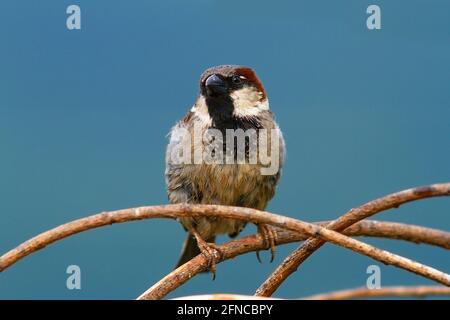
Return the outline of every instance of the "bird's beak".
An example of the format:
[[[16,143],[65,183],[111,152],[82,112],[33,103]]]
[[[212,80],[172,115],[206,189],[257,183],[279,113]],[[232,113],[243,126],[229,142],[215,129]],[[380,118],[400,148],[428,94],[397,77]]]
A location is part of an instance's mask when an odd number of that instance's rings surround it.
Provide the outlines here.
[[[214,74],[207,78],[205,85],[208,95],[219,95],[227,93],[228,89],[227,83],[220,77],[218,75]]]

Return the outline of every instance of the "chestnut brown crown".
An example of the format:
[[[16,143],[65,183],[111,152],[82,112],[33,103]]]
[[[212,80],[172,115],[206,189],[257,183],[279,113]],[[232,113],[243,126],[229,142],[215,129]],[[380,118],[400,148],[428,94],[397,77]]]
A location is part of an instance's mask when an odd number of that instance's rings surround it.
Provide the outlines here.
[[[262,83],[254,71],[254,70],[249,67],[240,65],[221,65],[219,66],[211,67],[204,71],[200,79],[200,93],[205,96],[217,96],[230,94],[231,92],[250,86],[255,88],[260,94],[261,101],[266,99],[266,93],[262,84]]]

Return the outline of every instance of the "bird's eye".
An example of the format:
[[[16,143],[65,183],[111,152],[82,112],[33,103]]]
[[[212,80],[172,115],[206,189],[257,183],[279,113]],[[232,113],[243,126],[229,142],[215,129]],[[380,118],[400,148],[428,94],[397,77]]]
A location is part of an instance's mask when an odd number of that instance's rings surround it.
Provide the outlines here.
[[[241,84],[242,82],[242,78],[240,77],[241,76],[235,75],[231,77],[231,80],[233,84]]]

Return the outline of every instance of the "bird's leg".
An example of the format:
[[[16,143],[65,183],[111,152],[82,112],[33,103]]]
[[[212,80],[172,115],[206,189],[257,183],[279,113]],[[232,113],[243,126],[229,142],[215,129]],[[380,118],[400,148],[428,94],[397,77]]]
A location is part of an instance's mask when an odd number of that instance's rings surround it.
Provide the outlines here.
[[[258,232],[262,238],[266,247],[266,248],[271,250],[271,257],[270,261],[271,263],[274,259],[276,248],[275,244],[276,242],[277,236],[276,232],[272,226],[265,224],[258,224]],[[262,263],[261,259],[260,258],[259,251],[256,251],[257,258],[260,263]]]
[[[195,229],[190,230],[190,232],[196,239],[198,247],[208,263],[208,267],[213,276],[212,279],[214,280],[216,276],[216,264],[222,257],[222,252],[215,243],[210,243],[205,241]]]

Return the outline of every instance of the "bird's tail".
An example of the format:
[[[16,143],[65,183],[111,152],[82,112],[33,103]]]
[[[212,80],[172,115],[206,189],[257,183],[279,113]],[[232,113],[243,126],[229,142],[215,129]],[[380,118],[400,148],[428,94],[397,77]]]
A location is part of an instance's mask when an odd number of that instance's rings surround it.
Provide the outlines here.
[[[178,262],[176,265],[175,269],[187,262],[196,256],[201,253],[201,252],[197,244],[197,242],[194,236],[190,233],[189,232],[185,241],[182,249],[182,253]],[[215,242],[215,236],[212,237],[208,239],[205,239],[206,242]]]

